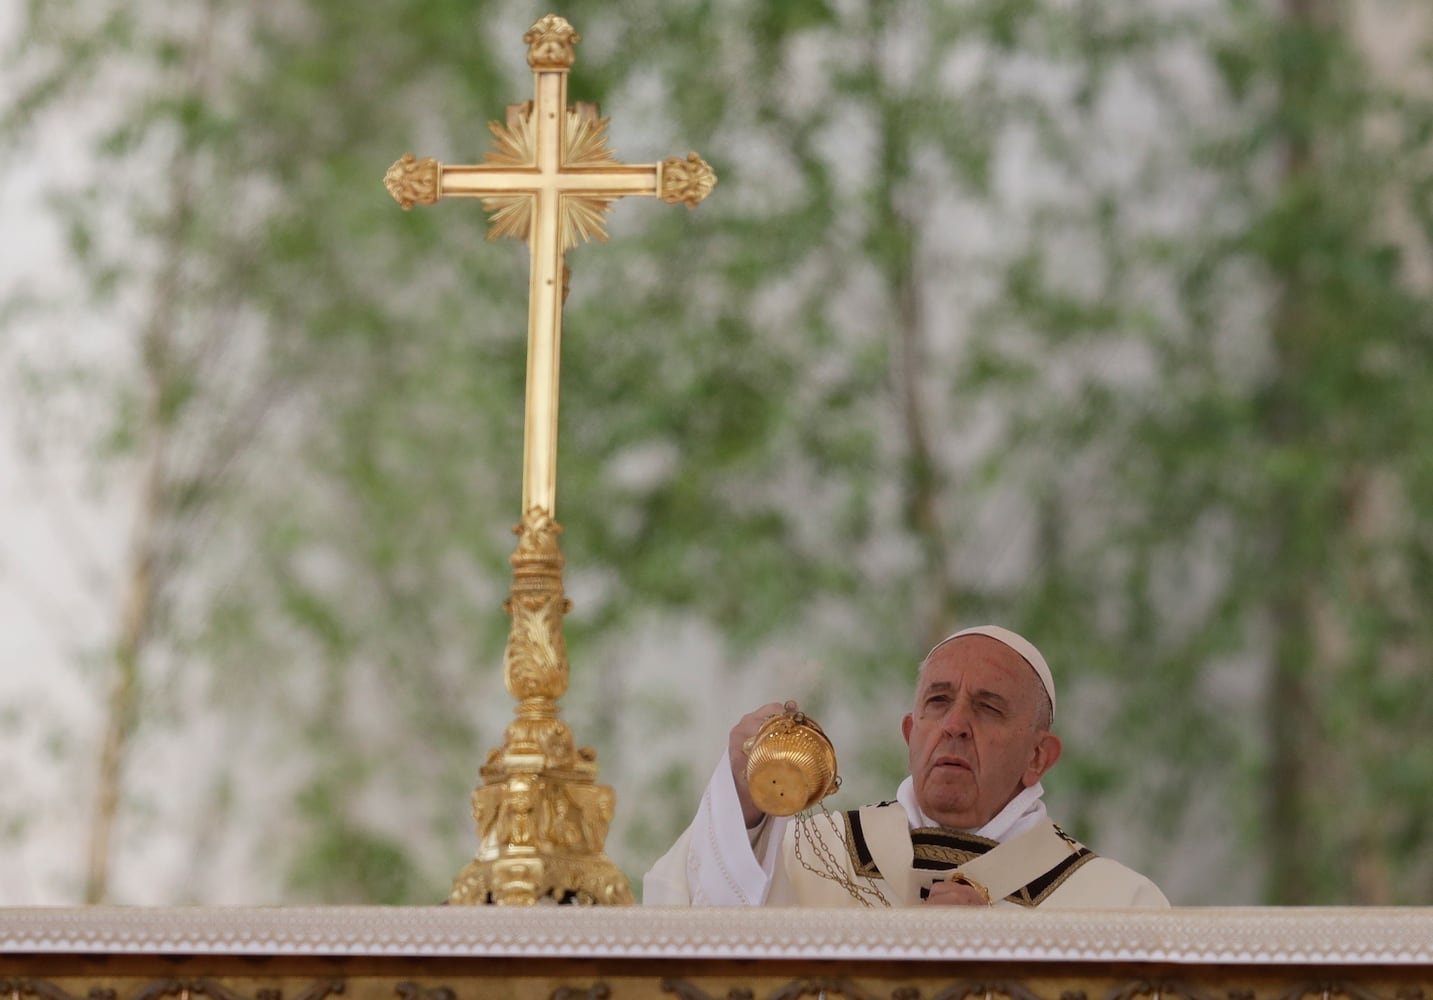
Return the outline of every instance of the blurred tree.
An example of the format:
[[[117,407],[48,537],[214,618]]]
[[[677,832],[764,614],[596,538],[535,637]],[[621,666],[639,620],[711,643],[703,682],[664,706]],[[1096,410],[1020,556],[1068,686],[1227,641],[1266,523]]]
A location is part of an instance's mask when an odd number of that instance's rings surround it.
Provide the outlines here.
[[[1033,496],[1047,497],[1044,572],[1027,593],[1034,630],[1108,675],[1110,704],[1093,716],[1124,739],[1081,761],[1084,809],[1163,815],[1167,829],[1235,827],[1250,847],[1232,880],[1265,880],[1257,899],[1278,904],[1413,902],[1427,897],[1433,872],[1421,850],[1432,771],[1408,758],[1405,741],[1433,721],[1415,689],[1433,648],[1429,624],[1429,537],[1420,511],[1428,480],[1430,334],[1427,64],[1391,81],[1376,74],[1349,6],[1313,0],[1265,4],[1233,1],[1214,9],[1195,35],[1211,73],[1205,87],[1170,87],[1178,49],[1143,67],[1145,88],[1177,144],[1156,150],[1161,168],[1101,178],[1084,152],[1069,159],[1087,186],[1049,212],[1051,238],[1012,268],[978,370],[999,371],[1026,402],[1007,442],[1023,455]],[[1059,134],[1067,149],[1108,127],[1101,98],[1118,80],[1089,76],[1087,98]],[[1078,285],[1055,258],[1075,235],[1086,242],[1092,273]],[[1124,20],[1090,10],[1077,44],[1126,34]],[[1114,781],[1130,745],[1144,748],[1143,774],[1131,785]]]
[[[565,711],[625,789],[612,853],[634,873],[686,822],[709,750],[682,742],[708,705],[677,670],[655,689],[631,654],[661,619],[703,622],[722,662],[778,663],[791,648],[827,667],[801,698],[850,725],[846,788],[865,796],[904,768],[893,734],[919,650],[951,625],[989,617],[1027,628],[1060,664],[1070,752],[1051,793],[1083,837],[1140,843],[1161,877],[1191,839],[1254,844],[1254,856],[1218,857],[1241,876],[1269,875],[1268,900],[1377,898],[1378,879],[1425,878],[1413,849],[1426,823],[1414,804],[1433,778],[1395,748],[1424,718],[1408,694],[1426,650],[1427,536],[1416,507],[1430,470],[1415,448],[1427,420],[1425,302],[1386,226],[1426,237],[1427,187],[1417,166],[1430,119],[1420,101],[1362,77],[1358,48],[1320,10],[1209,0],[1149,8],[1033,0],[667,3],[633,0],[620,13],[578,1],[562,12],[584,33],[570,95],[611,105],[613,148],[631,162],[698,148],[722,178],[714,196],[694,214],[618,206],[610,247],[576,250],[564,340],[559,507],[568,562],[573,691]],[[488,147],[484,122],[530,90],[518,38],[539,12],[457,0],[295,0],[245,12],[151,0],[141,5],[33,5],[15,61],[26,84],[6,123],[9,139],[98,89],[110,95],[97,175],[64,199],[100,320],[146,349],[116,378],[119,455],[158,456],[148,510],[145,640],[114,660],[120,749],[199,688],[225,736],[205,815],[261,828],[259,853],[298,899],[400,901],[438,899],[473,843],[465,806],[480,758],[511,712],[497,669],[520,464],[525,264],[520,248],[483,246],[477,210],[399,212],[380,188],[381,173],[404,149],[470,163]],[[1319,778],[1335,771],[1364,808],[1339,810]],[[1205,883],[1206,901],[1254,901],[1259,892]],[[109,783],[120,806],[134,798],[116,765]],[[258,825],[235,802],[268,801]]]
[[[183,563],[205,532],[208,498],[228,488],[234,462],[272,391],[251,386],[235,371],[237,299],[215,284],[209,267],[195,268],[191,248],[205,239],[204,186],[210,163],[203,137],[216,84],[215,34],[224,30],[212,8],[197,8],[150,32],[123,12],[55,6],[35,11],[29,39],[41,44],[20,52],[24,86],[6,119],[6,133],[14,139],[38,115],[69,95],[116,85],[116,57],[140,64],[139,97],[95,139],[104,167],[144,162],[158,167],[139,180],[101,169],[80,186],[53,192],[55,211],[62,221],[94,315],[125,329],[133,340],[132,365],[112,379],[82,363],[65,373],[69,360],[52,354],[42,384],[67,397],[86,395],[103,401],[95,453],[102,463],[121,462],[135,483],[135,522],[124,567],[115,585],[117,620],[111,654],[112,672],[95,785],[84,890],[87,903],[108,899],[115,830],[142,702],[164,684],[165,618],[171,610]],[[20,301],[33,310],[44,303]]]
[[[384,829],[362,812],[364,798],[430,792],[406,772],[416,768],[453,793],[454,814],[406,829],[418,854],[432,836],[461,851],[463,787],[471,783],[473,723],[460,696],[475,666],[433,633],[438,616],[458,616],[461,629],[491,640],[501,629],[463,601],[504,559],[491,526],[422,505],[433,476],[450,484],[436,495],[483,497],[463,466],[432,461],[432,448],[451,456],[473,400],[484,401],[484,345],[460,339],[442,289],[485,272],[465,264],[472,233],[464,231],[448,266],[417,271],[414,248],[442,249],[444,230],[411,229],[371,256],[361,247],[384,203],[371,171],[387,155],[354,139],[383,120],[407,120],[403,101],[372,105],[391,72],[416,104],[471,106],[473,90],[489,94],[504,73],[483,56],[479,9],[455,4],[436,23],[431,3],[393,12],[408,25],[378,60],[352,61],[326,44],[367,52],[383,25],[338,4],[270,8],[260,14],[154,2],[146,5],[35,5],[11,65],[24,87],[5,124],[15,144],[43,118],[99,103],[95,169],[80,188],[56,191],[75,257],[94,293],[95,331],[110,330],[136,343],[134,370],[90,372],[83,389],[108,399],[113,419],[95,456],[129,468],[138,459],[139,520],[123,591],[106,735],[103,739],[86,899],[111,898],[112,831],[125,801],[133,824],[144,795],[124,777],[142,713],[152,724],[188,710],[196,687],[224,714],[251,721],[235,731],[265,737],[271,764],[302,752],[307,763],[290,823],[265,823],[277,859],[333,857],[332,843],[380,843]],[[324,876],[296,871],[293,884],[320,898],[391,898],[395,881],[322,890]],[[391,420],[392,406],[442,409],[454,395],[466,411],[432,426]],[[242,738],[214,766],[212,802],[226,802],[238,781],[231,769]],[[174,753],[162,744],[196,735],[175,725],[155,727],[148,744],[173,767]],[[428,871],[405,895],[441,895],[444,873]],[[387,718],[360,718],[376,690],[386,699]],[[374,865],[336,867],[331,883],[376,870]],[[411,746],[397,774],[388,738]],[[414,594],[425,590],[455,597],[436,609]],[[424,325],[452,334],[421,343]],[[353,201],[339,193],[357,185],[368,189]],[[426,73],[434,56],[447,72]]]
[[[394,4],[381,11],[313,1],[230,18],[223,28],[225,58],[204,59],[164,5],[114,13],[109,29],[59,11],[34,13],[24,57],[58,64],[203,65],[209,90],[162,80],[119,107],[105,176],[165,145],[195,165],[204,192],[179,240],[195,310],[186,333],[206,333],[211,302],[235,302],[253,388],[285,403],[240,438],[249,457],[234,489],[207,491],[205,559],[189,563],[165,640],[212,665],[207,686],[227,713],[277,717],[307,751],[305,805],[273,830],[293,854],[319,865],[344,838],[359,847],[361,799],[381,793],[414,810],[439,799],[403,773],[428,754],[447,760],[450,802],[473,777],[472,690],[493,699],[505,541],[517,470],[522,358],[520,260],[475,246],[480,221],[455,212],[400,215],[373,193],[374,173],[420,130],[465,159],[484,118],[522,94],[518,24],[466,4]],[[645,608],[709,618],[737,649],[750,654],[763,637],[820,629],[808,652],[865,667],[868,687],[931,635],[953,592],[933,507],[938,485],[920,368],[935,323],[922,316],[934,271],[911,273],[936,222],[923,216],[929,192],[985,183],[982,122],[928,98],[920,85],[959,23],[930,22],[915,3],[844,15],[812,2],[775,14],[762,4],[630,11],[653,30],[622,34],[594,14],[572,92],[622,98],[646,132],[707,136],[730,204],[688,219],[656,218],[591,261],[579,250],[565,366],[562,508],[570,562],[598,580],[572,624],[573,647],[605,637],[612,651],[590,678],[623,672],[623,629]],[[64,106],[61,76],[39,78],[22,105],[28,116]],[[685,57],[691,43],[714,34],[734,43],[705,65]],[[438,808],[433,824],[446,844],[468,832],[456,809]],[[143,214],[144,185],[132,194],[107,186],[106,198]],[[375,689],[403,719],[361,717]],[[610,699],[591,702],[612,712],[598,740],[608,748],[622,706]],[[191,390],[191,415],[230,408]],[[481,54],[498,37],[516,56],[504,65]],[[322,895],[323,875],[304,870],[303,891]],[[494,650],[487,670],[470,662],[473,648]],[[669,768],[651,779],[672,792]],[[367,867],[333,872],[337,884]]]

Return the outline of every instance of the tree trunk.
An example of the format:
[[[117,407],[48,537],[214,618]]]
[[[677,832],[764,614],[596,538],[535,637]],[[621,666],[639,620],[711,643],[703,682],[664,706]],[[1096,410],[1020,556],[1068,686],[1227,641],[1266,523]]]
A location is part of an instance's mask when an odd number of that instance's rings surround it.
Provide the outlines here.
[[[115,675],[108,701],[106,729],[101,751],[89,845],[84,900],[88,905],[102,903],[108,900],[114,824],[122,796],[124,762],[137,720],[140,691],[140,663],[151,624],[154,592],[154,534],[160,517],[161,461],[162,446],[156,441],[149,456],[138,517],[138,524],[126,582],[120,630],[114,657]]]
[[[138,723],[143,687],[143,664],[154,624],[156,601],[166,568],[159,555],[162,530],[171,517],[167,485],[167,462],[178,401],[181,362],[176,356],[187,237],[194,211],[194,155],[180,144],[165,175],[169,188],[159,270],[154,279],[149,314],[141,334],[141,358],[145,405],[138,437],[148,445],[132,550],[125,579],[121,621],[114,654],[115,677],[108,701],[106,728],[101,750],[89,842],[84,901],[91,905],[109,900],[116,817],[124,795],[125,765]],[[212,23],[212,7],[198,33],[183,79],[175,85],[187,93],[197,93],[203,85]]]
[[[915,137],[911,133],[906,99],[881,79],[881,15],[877,7],[867,53],[872,77],[880,91],[874,96],[880,108],[879,160],[873,186],[877,203],[871,230],[875,235],[871,255],[882,277],[894,314],[890,372],[903,448],[904,528],[916,538],[924,562],[913,609],[915,634],[922,649],[931,645],[945,635],[956,604],[948,546],[938,504],[943,491],[938,461],[931,449],[923,378],[928,370],[926,321],[918,265],[919,227],[901,202],[913,180],[912,156]]]
[[[1307,905],[1318,901],[1317,849],[1319,842],[1309,764],[1316,759],[1319,716],[1311,682],[1319,654],[1316,629],[1317,595],[1309,576],[1313,568],[1302,548],[1311,520],[1301,514],[1310,499],[1298,486],[1280,485],[1270,506],[1272,549],[1270,566],[1276,578],[1267,617],[1272,631],[1272,655],[1266,698],[1269,757],[1265,802],[1266,902],[1278,905]],[[1315,432],[1314,415],[1304,411],[1299,386],[1308,373],[1309,319],[1305,311],[1305,280],[1296,257],[1290,272],[1273,275],[1280,285],[1273,322],[1274,376],[1266,419],[1267,438],[1275,450],[1308,448],[1307,438]],[[1301,183],[1318,168],[1314,144],[1309,134],[1290,130],[1281,138],[1281,178],[1286,187]],[[1307,122],[1297,106],[1321,84],[1306,77],[1311,63],[1305,60],[1292,67],[1287,60],[1280,68],[1279,114],[1285,121]],[[1331,12],[1326,0],[1283,0],[1283,16],[1290,30],[1315,32],[1326,25]],[[1314,62],[1315,75],[1324,71]]]

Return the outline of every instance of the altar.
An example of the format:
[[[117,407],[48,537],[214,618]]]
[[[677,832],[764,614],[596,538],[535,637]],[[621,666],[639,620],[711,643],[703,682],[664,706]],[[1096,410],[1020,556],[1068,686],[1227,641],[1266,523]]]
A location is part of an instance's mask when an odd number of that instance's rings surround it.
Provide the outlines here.
[[[1331,1000],[1421,1000],[1433,991],[1433,909],[1196,908],[1154,912],[1073,911],[1043,912],[916,908],[888,911],[538,906],[532,907],[44,908],[0,910],[0,993],[11,1000],[319,1000],[463,1000],[498,997],[520,1000],[794,1000],[804,996],[875,1000],[1166,1000]]]

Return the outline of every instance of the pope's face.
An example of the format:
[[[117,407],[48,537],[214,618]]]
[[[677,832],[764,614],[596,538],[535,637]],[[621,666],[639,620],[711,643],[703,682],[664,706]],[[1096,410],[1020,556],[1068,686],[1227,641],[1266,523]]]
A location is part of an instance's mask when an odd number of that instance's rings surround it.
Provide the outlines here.
[[[971,635],[944,644],[929,658],[919,678],[914,711],[903,718],[902,731],[909,749],[909,763],[917,802],[926,815],[947,827],[974,830],[988,822],[1022,789],[1034,785],[1060,755],[1060,740],[1039,727],[1041,686],[1033,668],[1014,650],[989,636]]]

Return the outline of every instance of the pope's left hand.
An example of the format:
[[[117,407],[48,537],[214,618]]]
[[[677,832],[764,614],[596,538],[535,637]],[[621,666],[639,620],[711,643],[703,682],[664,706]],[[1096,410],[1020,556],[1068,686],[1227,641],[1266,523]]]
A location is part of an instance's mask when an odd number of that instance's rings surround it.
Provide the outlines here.
[[[938,881],[931,886],[928,898],[924,901],[924,905],[947,905],[988,907],[991,903],[980,889],[968,884],[945,881]]]

